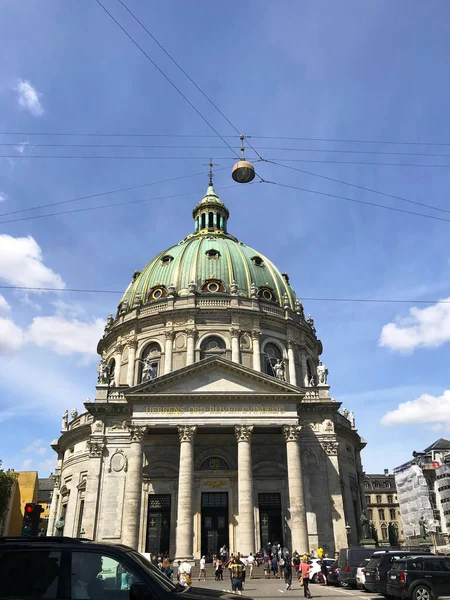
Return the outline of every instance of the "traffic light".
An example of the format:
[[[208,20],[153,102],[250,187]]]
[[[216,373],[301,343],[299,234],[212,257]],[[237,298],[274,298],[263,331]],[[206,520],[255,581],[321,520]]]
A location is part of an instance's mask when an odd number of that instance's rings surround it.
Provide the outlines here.
[[[38,536],[39,525],[41,521],[40,515],[45,510],[37,503],[27,503],[25,506],[24,513],[22,531],[22,536]]]

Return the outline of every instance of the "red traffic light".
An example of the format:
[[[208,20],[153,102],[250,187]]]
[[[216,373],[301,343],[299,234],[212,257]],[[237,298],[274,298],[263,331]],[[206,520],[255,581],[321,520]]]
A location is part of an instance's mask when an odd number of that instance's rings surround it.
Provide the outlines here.
[[[29,514],[33,513],[33,509],[34,510],[33,504],[26,504],[25,509],[25,513]]]

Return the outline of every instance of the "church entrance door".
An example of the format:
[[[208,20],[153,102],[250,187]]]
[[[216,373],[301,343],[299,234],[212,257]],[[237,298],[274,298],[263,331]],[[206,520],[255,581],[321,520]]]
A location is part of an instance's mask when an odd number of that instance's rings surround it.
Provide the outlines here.
[[[225,544],[229,549],[228,522],[228,493],[224,492],[218,492],[216,493],[202,493],[201,526],[201,554],[206,556],[207,561],[211,561],[214,554],[218,555],[220,548]]]
[[[170,548],[170,524],[171,494],[150,494],[148,501],[147,533],[146,552],[156,556],[165,554],[169,554]]]
[[[272,545],[279,544],[283,547],[283,532],[282,523],[281,500],[281,494],[277,493],[260,493],[258,496],[259,503],[260,523],[261,544],[264,549],[267,549],[269,541]]]

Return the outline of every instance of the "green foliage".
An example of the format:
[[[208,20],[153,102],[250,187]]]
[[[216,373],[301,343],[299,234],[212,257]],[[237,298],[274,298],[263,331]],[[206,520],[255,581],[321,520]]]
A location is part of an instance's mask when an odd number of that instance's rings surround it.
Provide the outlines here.
[[[17,478],[17,474],[12,471],[4,471],[2,467],[2,462],[0,459],[0,522],[1,522],[7,510],[12,488]]]

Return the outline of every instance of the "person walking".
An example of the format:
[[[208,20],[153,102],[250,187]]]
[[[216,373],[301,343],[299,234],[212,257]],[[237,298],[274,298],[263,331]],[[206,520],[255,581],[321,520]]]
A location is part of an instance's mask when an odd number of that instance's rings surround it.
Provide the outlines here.
[[[191,585],[191,566],[185,559],[181,564],[179,569],[180,577],[179,582],[183,587],[187,587]]]
[[[232,560],[230,567],[231,580],[232,588],[232,592],[242,596],[243,572],[243,564],[238,556]]]
[[[201,556],[203,557],[200,560],[200,567],[198,580],[199,582],[201,578],[203,575],[203,578],[206,582],[206,560],[205,556]]]
[[[249,578],[252,579],[255,562],[255,558],[252,553],[250,553],[247,559],[247,563],[249,567]]]
[[[291,589],[292,579],[292,562],[290,557],[288,553],[286,553],[284,560],[284,578],[287,590]]]
[[[312,598],[309,588],[309,575],[311,567],[307,562],[307,557],[303,555],[300,567],[302,582],[303,583],[304,595],[305,598]]]
[[[265,553],[263,557],[263,561],[264,577],[266,579],[270,579],[270,577],[271,563],[269,554]]]
[[[321,575],[322,573],[323,581],[324,585],[328,585],[327,577],[328,575],[328,568],[324,560],[322,559],[320,565],[321,563]]]
[[[278,574],[278,566],[277,559],[275,555],[272,555],[271,564],[271,568],[273,575],[274,579],[276,579]]]

